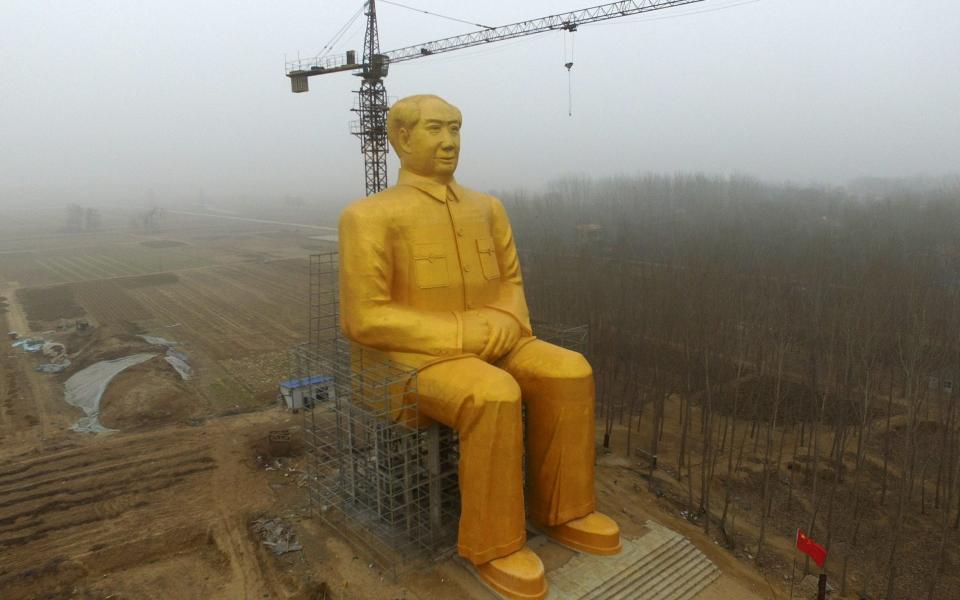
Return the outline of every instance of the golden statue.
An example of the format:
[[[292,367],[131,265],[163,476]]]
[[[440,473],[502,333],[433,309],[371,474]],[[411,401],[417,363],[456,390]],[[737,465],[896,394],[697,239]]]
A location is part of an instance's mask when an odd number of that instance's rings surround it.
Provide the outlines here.
[[[459,476],[461,499],[458,551],[491,587],[510,598],[537,599],[547,596],[542,562],[526,545],[522,458],[526,441],[528,504],[532,523],[555,541],[583,552],[605,555],[620,552],[619,527],[612,519],[594,510],[594,382],[591,367],[581,354],[533,338],[518,257],[506,211],[497,198],[462,187],[453,178],[459,160],[461,111],[437,96],[421,95],[398,100],[387,114],[388,139],[402,162],[397,185],[347,206],[339,223],[342,328],[351,341],[418,370],[417,399],[420,414],[457,430],[460,441]],[[523,440],[521,401],[526,406],[527,438]]]

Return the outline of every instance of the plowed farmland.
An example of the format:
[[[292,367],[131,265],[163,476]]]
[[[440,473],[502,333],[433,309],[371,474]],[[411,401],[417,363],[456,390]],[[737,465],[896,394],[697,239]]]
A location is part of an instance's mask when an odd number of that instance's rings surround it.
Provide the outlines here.
[[[48,358],[6,346],[0,364],[0,598],[314,598],[326,588],[308,572],[292,578],[251,532],[250,522],[261,514],[302,509],[302,493],[292,492],[278,505],[276,491],[292,480],[269,484],[252,451],[272,429],[295,427],[300,421],[274,407],[277,381],[286,375],[286,348],[304,339],[307,238],[294,232],[257,232],[251,225],[225,227],[195,224],[154,236],[129,233],[69,235],[46,231],[13,238],[0,229],[0,294],[6,298],[0,329],[64,344],[72,364],[61,374],[40,374],[33,368]],[[63,401],[63,381],[94,362],[146,351],[158,356],[115,377],[101,400],[101,421],[118,432],[98,435],[74,433],[69,428],[83,413]],[[141,334],[170,339],[193,368],[193,378],[184,381],[163,358],[165,348],[145,342]]]

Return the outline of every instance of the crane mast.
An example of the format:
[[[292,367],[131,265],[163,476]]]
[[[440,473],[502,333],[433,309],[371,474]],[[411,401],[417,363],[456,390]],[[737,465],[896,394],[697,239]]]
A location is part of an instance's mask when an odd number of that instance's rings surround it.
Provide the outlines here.
[[[351,50],[342,55],[287,62],[287,73],[294,93],[308,92],[308,77],[344,71],[353,71],[362,78],[357,105],[353,110],[359,114],[359,120],[351,124],[351,132],[360,138],[365,164],[366,194],[370,195],[386,189],[388,182],[386,167],[387,145],[386,124],[387,98],[383,80],[387,75],[390,63],[402,62],[471,47],[553,31],[575,31],[582,25],[702,2],[706,0],[631,0],[615,2],[496,27],[488,27],[472,32],[380,53],[375,0],[366,0],[366,13],[367,21],[362,62],[356,63],[356,53]]]
[[[388,108],[387,97],[383,79],[387,74],[389,63],[380,52],[375,0],[367,0],[367,24],[365,33],[362,78],[358,96],[357,107],[353,110],[359,113],[359,120],[351,124],[351,132],[361,140],[361,151],[364,155],[366,195],[370,195],[388,187],[387,165],[386,161],[388,149],[387,144],[386,115]]]

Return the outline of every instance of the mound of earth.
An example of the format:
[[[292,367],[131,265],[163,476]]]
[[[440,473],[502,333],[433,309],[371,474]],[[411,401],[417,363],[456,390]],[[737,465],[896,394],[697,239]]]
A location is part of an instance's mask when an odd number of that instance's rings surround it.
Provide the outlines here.
[[[80,332],[72,332],[63,339],[71,358],[72,364],[68,371],[67,376],[99,361],[116,359],[133,354],[148,352],[163,354],[164,349],[148,343],[136,335],[137,330],[132,327],[111,324],[93,328]]]
[[[197,398],[164,359],[162,353],[156,357],[121,373],[114,378],[101,398],[99,420],[105,427],[126,431],[166,424],[181,423],[202,416],[204,407],[198,405]]]

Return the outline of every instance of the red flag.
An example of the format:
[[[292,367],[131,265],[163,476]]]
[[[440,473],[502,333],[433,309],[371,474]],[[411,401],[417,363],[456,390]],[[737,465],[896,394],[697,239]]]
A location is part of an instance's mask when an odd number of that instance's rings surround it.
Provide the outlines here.
[[[818,566],[822,568],[827,556],[827,552],[824,547],[816,543],[801,530],[797,529],[796,548],[811,558]]]

